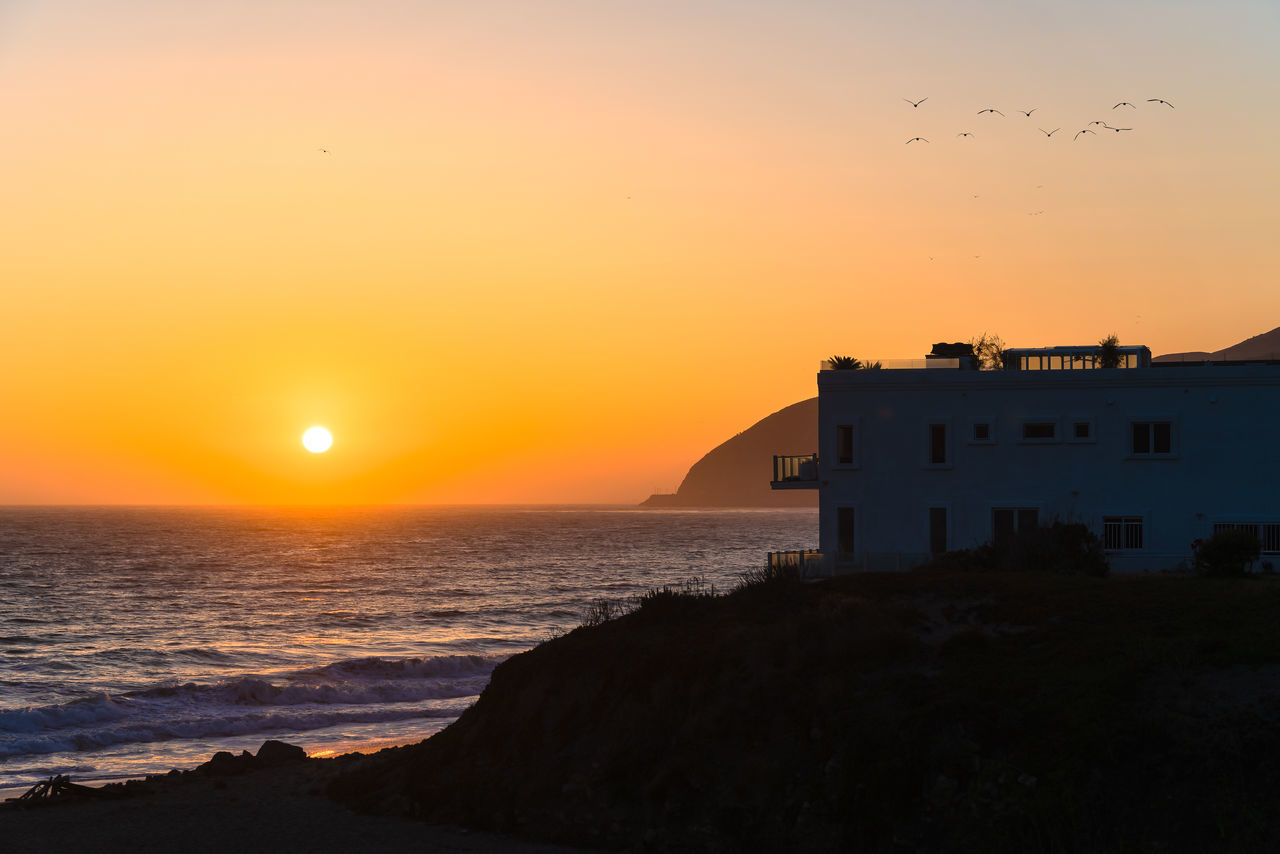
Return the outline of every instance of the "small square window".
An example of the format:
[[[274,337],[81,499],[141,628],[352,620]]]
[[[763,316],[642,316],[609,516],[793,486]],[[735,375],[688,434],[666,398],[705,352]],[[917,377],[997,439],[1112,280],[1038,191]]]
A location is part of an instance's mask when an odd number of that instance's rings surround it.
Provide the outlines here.
[[[1090,422],[1086,421],[1078,421],[1073,423],[1073,439],[1082,440],[1091,438],[1092,426]]]
[[[973,424],[973,439],[976,441],[990,441],[991,435],[991,424],[984,422],[978,422]]]

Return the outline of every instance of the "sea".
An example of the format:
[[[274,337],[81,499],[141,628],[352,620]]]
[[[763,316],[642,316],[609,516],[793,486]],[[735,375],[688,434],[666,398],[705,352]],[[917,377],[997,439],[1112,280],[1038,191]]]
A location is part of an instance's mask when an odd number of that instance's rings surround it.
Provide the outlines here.
[[[658,509],[594,506],[364,507],[356,508],[0,507],[0,800],[57,774],[91,785],[195,767],[218,751],[255,751],[267,739],[283,740],[320,757],[414,743],[442,730],[476,700],[497,663],[580,625],[589,608],[603,600],[625,606],[650,589],[691,584],[727,592],[766,561],[767,552],[814,547],[817,541],[817,509]]]

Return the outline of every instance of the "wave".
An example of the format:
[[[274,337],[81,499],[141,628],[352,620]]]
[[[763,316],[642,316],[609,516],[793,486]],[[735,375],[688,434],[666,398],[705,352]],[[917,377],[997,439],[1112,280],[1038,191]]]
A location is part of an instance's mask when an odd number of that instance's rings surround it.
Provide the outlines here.
[[[128,743],[162,742],[177,739],[205,739],[284,732],[303,732],[339,725],[395,722],[414,719],[455,718],[465,709],[465,705],[424,708],[395,708],[260,713],[196,719],[142,722],[124,726],[72,729],[28,734],[24,736],[0,739],[0,762],[27,755],[90,751]]]
[[[489,656],[476,654],[466,654],[403,659],[391,659],[380,657],[364,657],[341,661],[299,672],[304,675],[313,675],[344,679],[361,678],[391,678],[402,677],[423,678],[442,677],[487,676],[504,657]]]
[[[31,753],[88,750],[121,743],[228,736],[283,730],[304,731],[345,723],[372,723],[424,717],[456,716],[484,687],[494,667],[505,657],[473,654],[401,659],[369,657],[338,661],[319,667],[271,676],[245,675],[208,683],[161,684],[115,695],[100,692],[61,704],[0,711],[0,759]]]

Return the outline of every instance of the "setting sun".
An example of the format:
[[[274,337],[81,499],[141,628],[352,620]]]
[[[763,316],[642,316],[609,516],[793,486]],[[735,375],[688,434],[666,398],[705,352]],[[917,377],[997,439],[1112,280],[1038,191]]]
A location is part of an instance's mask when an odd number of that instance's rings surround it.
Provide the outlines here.
[[[321,426],[314,426],[303,432],[302,443],[307,450],[316,454],[323,453],[331,447],[333,439],[330,431]]]

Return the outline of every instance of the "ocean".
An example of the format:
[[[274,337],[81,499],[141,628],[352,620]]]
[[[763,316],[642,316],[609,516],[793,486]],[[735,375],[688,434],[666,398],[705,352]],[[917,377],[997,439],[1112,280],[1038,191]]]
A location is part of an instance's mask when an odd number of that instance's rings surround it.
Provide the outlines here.
[[[420,741],[448,725],[477,698],[497,663],[580,624],[589,605],[602,599],[624,602],[650,589],[697,579],[724,592],[765,561],[767,551],[815,547],[817,510],[645,509],[630,507],[525,507],[249,508],[0,507],[0,800],[58,773],[88,785],[194,767],[219,750],[254,751],[267,739],[283,739],[319,757]]]

